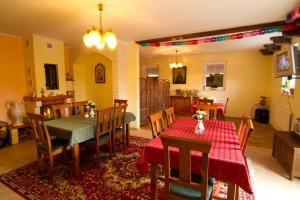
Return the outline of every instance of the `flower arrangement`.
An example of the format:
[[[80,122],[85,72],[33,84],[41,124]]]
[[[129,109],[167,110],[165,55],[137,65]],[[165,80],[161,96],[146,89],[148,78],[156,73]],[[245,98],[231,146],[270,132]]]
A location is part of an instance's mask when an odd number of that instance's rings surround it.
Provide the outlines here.
[[[207,112],[198,110],[191,116],[195,119],[200,120],[204,120],[205,118],[206,113]]]
[[[91,108],[95,108],[96,106],[96,104],[94,102],[90,101],[89,101],[87,105],[87,107]]]

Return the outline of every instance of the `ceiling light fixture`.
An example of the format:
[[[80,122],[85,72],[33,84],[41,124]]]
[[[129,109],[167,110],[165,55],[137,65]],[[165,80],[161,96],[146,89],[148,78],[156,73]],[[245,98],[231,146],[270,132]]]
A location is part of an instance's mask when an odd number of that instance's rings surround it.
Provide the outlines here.
[[[117,45],[117,40],[116,35],[111,31],[113,30],[109,29],[104,32],[102,26],[102,18],[103,4],[98,4],[98,8],[100,12],[99,18],[100,20],[100,25],[99,30],[94,26],[93,25],[92,30],[88,30],[86,34],[83,37],[83,41],[85,45],[85,46],[90,47],[94,45],[95,46],[99,49],[101,50],[105,47],[105,43],[110,49],[114,49]]]
[[[178,50],[176,50],[176,62],[174,62],[169,65],[171,69],[172,68],[178,68],[183,67],[183,64],[181,62],[177,62],[177,56]]]

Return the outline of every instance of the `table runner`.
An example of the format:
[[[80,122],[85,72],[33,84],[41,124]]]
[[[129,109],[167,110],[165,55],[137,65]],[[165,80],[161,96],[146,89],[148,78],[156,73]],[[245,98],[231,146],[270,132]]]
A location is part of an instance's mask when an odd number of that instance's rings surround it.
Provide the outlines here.
[[[239,145],[234,122],[210,120],[204,122],[205,130],[203,134],[199,135],[194,133],[194,131],[197,121],[190,118],[180,118],[169,128],[165,130],[162,134],[175,135],[173,136],[195,139],[212,142],[212,146],[209,155],[209,176],[225,181],[229,181],[238,185],[248,193],[252,193],[252,189],[249,177],[248,169],[243,156]],[[160,138],[157,137],[145,145],[145,146],[137,163],[137,167],[141,175],[148,172],[148,163],[163,164],[163,147]],[[194,173],[199,173],[201,165],[202,153],[193,151],[191,153],[191,168]],[[178,149],[172,148],[170,152],[171,160],[171,168],[177,168],[178,164]]]

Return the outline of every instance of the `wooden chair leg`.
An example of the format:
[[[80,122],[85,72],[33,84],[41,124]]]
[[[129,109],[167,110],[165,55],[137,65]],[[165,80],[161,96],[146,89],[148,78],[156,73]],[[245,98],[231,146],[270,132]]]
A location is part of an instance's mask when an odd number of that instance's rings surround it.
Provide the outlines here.
[[[49,155],[49,172],[50,180],[53,180],[53,156],[51,155]]]
[[[41,173],[42,161],[43,158],[41,153],[39,151],[37,152],[38,162],[38,173],[40,174]]]
[[[109,142],[109,154],[111,160],[112,158],[112,143],[110,138],[108,144]]]
[[[96,163],[98,168],[100,165],[100,152],[99,147],[100,146],[96,145]]]
[[[123,149],[124,151],[126,147],[125,144],[125,132],[123,132],[122,137]]]

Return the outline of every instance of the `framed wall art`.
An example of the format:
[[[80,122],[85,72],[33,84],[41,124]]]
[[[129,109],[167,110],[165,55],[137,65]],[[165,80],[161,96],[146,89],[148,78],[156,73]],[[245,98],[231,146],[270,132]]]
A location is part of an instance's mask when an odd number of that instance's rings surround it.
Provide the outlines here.
[[[173,68],[173,84],[186,84],[186,66],[178,68]]]
[[[95,66],[95,82],[98,83],[105,83],[105,66],[103,64],[99,63]]]

